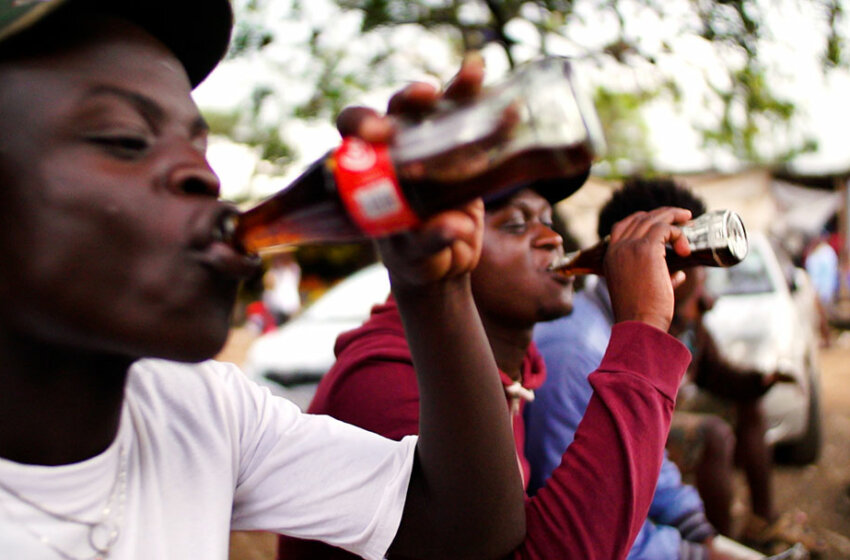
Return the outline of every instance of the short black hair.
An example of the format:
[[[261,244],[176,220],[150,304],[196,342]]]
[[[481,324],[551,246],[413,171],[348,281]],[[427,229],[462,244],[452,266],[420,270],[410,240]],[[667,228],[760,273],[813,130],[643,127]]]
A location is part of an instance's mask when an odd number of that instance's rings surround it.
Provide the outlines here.
[[[687,187],[669,178],[655,178],[633,177],[624,181],[622,187],[613,193],[611,197],[600,211],[598,221],[597,233],[600,239],[610,234],[614,224],[638,211],[649,211],[664,206],[669,206],[683,208],[690,210],[694,218],[706,212],[705,203]]]

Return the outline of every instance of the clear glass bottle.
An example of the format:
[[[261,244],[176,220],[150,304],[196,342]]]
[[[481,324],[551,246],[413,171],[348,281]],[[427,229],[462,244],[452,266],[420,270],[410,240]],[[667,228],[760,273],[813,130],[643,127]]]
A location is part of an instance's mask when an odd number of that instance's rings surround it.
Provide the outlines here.
[[[521,66],[505,80],[489,88],[471,103],[448,106],[418,122],[401,122],[391,145],[370,144],[356,138],[344,138],[341,145],[314,163],[289,186],[237,217],[235,233],[237,241],[249,252],[259,252],[293,244],[348,241],[385,235],[413,227],[433,214],[479,197],[537,179],[581,176],[588,172],[595,157],[605,148],[594,105],[577,81],[572,64],[567,58],[549,57]]]
[[[718,210],[706,213],[680,226],[681,231],[687,240],[691,249],[691,254],[686,257],[679,256],[672,248],[668,248],[665,258],[670,272],[696,266],[728,267],[740,263],[748,254],[748,242],[745,228],[739,215],[729,210]],[[566,254],[549,268],[568,276],[593,274],[604,276],[604,259],[611,236],[607,236],[602,241],[588,248]]]

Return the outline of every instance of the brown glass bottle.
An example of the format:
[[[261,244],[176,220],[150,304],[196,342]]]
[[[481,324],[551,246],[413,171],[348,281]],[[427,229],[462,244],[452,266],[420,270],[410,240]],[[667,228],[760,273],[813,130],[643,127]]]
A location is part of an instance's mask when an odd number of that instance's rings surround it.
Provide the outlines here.
[[[705,214],[680,226],[691,247],[691,254],[685,257],[680,256],[669,246],[666,252],[665,259],[671,272],[697,266],[728,267],[739,263],[746,257],[748,250],[746,231],[740,218],[736,213],[726,210],[720,210]],[[586,249],[569,253],[550,267],[568,276],[595,274],[604,276],[604,260],[609,241],[609,236],[598,243]]]
[[[258,252],[267,248],[282,247],[308,243],[353,241],[364,237],[362,231],[352,222],[334,188],[333,180],[323,158],[315,162],[290,185],[263,202],[238,216],[236,224],[235,236],[242,248],[250,252]]]
[[[583,177],[604,145],[594,109],[573,81],[573,71],[568,59],[551,57],[526,66],[472,104],[445,110],[419,123],[402,125],[390,146],[374,145],[347,137],[341,146],[312,164],[301,176],[286,188],[236,217],[235,238],[244,249],[254,253],[294,244],[344,242],[390,234],[414,226],[435,213],[458,206],[473,199],[539,179]]]

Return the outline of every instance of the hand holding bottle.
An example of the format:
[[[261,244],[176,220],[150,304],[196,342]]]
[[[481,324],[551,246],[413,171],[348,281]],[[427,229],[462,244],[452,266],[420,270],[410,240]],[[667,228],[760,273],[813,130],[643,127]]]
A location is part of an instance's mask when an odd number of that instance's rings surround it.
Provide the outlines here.
[[[611,239],[605,255],[605,272],[615,317],[617,321],[635,320],[645,322],[666,332],[672,319],[674,306],[673,285],[682,282],[685,274],[680,271],[670,274],[664,257],[668,246],[681,256],[686,256],[691,252],[687,240],[676,225],[686,222],[691,216],[690,211],[679,208],[664,207],[647,212],[639,212],[615,224],[611,232]]]
[[[505,414],[504,395],[498,369],[474,303],[469,273],[478,262],[483,242],[484,209],[482,200],[471,197],[442,211],[423,215],[417,225],[375,237],[382,259],[390,273],[391,287],[400,313],[417,378],[420,407],[417,463],[422,466],[412,471],[404,515],[390,551],[405,557],[428,548],[435,514],[455,535],[478,535],[472,539],[463,537],[455,549],[466,555],[481,554],[500,557],[505,553],[492,545],[510,534],[515,542],[520,541],[525,523],[524,501],[509,416]],[[475,97],[481,89],[484,62],[477,55],[466,59],[455,79],[442,94],[428,84],[410,84],[390,100],[388,117],[380,118],[370,111],[355,107],[341,114],[337,125],[345,137],[352,133],[369,142],[390,144],[402,116],[413,119],[426,115],[444,99],[460,102]],[[458,490],[474,483],[486,495],[495,496],[495,506],[459,498]],[[483,529],[480,519],[489,519]],[[480,436],[486,426],[487,438]]]
[[[337,124],[344,137],[340,145],[311,164],[296,180],[273,196],[240,214],[235,221],[234,240],[247,252],[269,252],[292,244],[345,242],[366,237],[378,238],[415,228],[439,212],[460,207],[479,197],[510,191],[521,184],[540,179],[567,179],[575,190],[584,182],[594,158],[605,147],[595,110],[570,60],[551,56],[521,66],[497,84],[482,89],[483,62],[479,55],[470,55],[442,96],[429,84],[415,83],[405,88],[390,101],[389,118],[380,118],[368,108],[351,108],[341,114]]]
[[[412,230],[379,239],[377,243],[383,261],[390,271],[394,289],[420,287],[467,273],[474,268],[480,255],[483,232],[483,203],[478,199],[457,208],[436,214]],[[369,142],[390,142],[399,119],[416,119],[435,109],[438,104],[448,101],[460,103],[473,98],[480,92],[484,73],[483,61],[479,55],[474,54],[466,57],[456,76],[442,93],[427,83],[413,83],[394,95],[389,102],[388,116],[380,117],[373,111],[360,107],[345,109],[336,121],[342,136],[355,135]],[[469,161],[459,158],[455,163],[455,173],[463,173],[459,166],[476,166],[473,156]]]

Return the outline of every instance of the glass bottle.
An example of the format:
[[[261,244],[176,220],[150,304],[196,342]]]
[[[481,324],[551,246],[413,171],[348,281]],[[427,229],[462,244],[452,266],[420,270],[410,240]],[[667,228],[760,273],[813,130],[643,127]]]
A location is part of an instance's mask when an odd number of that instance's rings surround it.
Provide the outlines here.
[[[342,242],[386,235],[416,226],[427,217],[479,197],[537,179],[580,176],[588,172],[594,158],[605,148],[595,108],[578,81],[568,58],[549,57],[521,66],[504,81],[487,89],[474,102],[446,107],[418,122],[401,122],[391,145],[373,144],[351,137],[344,138],[341,145],[315,162],[289,186],[236,217],[235,238],[248,252],[261,252],[294,244]]]
[[[739,215],[729,210],[716,210],[702,215],[679,226],[691,249],[690,255],[685,257],[679,255],[669,246],[665,256],[668,268],[671,272],[697,266],[728,267],[740,263],[748,254],[748,242],[745,228]],[[567,276],[594,274],[600,276],[604,275],[604,259],[610,239],[610,234],[598,243],[588,248],[568,253],[551,265],[550,269],[558,271]]]

